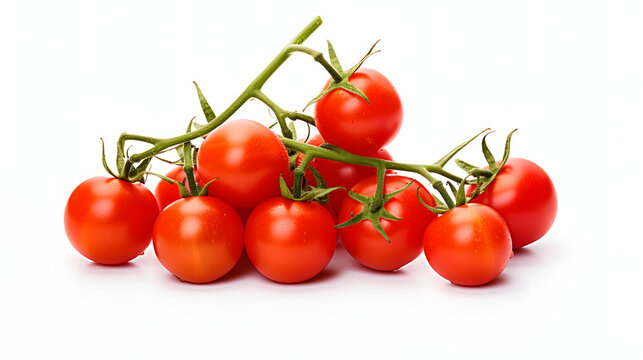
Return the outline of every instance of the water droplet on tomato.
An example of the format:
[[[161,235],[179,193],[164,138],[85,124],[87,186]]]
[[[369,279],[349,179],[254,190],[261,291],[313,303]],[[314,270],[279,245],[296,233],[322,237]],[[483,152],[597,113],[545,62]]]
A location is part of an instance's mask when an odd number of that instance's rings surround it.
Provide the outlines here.
[[[144,252],[142,252],[138,255],[140,256],[144,255]]]

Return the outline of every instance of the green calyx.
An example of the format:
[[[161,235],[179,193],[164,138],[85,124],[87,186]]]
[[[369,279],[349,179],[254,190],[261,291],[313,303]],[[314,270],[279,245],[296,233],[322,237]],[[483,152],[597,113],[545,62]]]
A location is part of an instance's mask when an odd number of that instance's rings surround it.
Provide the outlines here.
[[[192,145],[191,142],[187,142],[181,145],[183,152],[181,158],[183,162],[183,170],[186,176],[187,187],[183,182],[177,181],[156,173],[147,172],[147,174],[151,174],[160,178],[165,181],[175,184],[179,187],[180,195],[184,198],[194,196],[207,196],[210,185],[219,178],[216,178],[210,181],[201,188],[194,175],[194,164],[197,153],[197,148]]]
[[[307,103],[303,110],[315,103],[327,94],[336,89],[342,89],[359,96],[370,103],[366,95],[359,89],[349,82],[349,78],[355,73],[368,58],[380,50],[373,51],[375,47],[379,42],[379,40],[374,43],[365,56],[355,65],[345,72],[344,72],[333,47],[329,40],[327,41],[328,45],[329,58],[333,67],[341,77],[341,79],[333,79],[329,87],[316,97]]]
[[[381,219],[396,221],[403,219],[395,216],[386,210],[384,205],[395,196],[405,190],[414,183],[414,179],[401,189],[391,193],[385,194],[379,199],[377,192],[372,196],[366,196],[350,191],[348,194],[351,198],[361,203],[364,207],[361,212],[353,216],[348,220],[335,226],[335,228],[341,228],[353,225],[365,220],[370,221],[372,225],[380,235],[382,235],[387,242],[391,242],[381,223]]]
[[[461,169],[469,174],[461,180],[457,188],[451,181],[447,181],[448,188],[453,196],[453,200],[447,192],[441,192],[444,202],[434,195],[433,197],[436,203],[435,207],[427,205],[420,196],[418,191],[417,196],[424,206],[435,213],[442,214],[447,212],[451,209],[466,204],[482,193],[493,181],[502,168],[509,159],[511,139],[513,134],[518,129],[515,129],[508,134],[505,145],[503,156],[500,162],[496,162],[495,158],[487,146],[486,139],[489,133],[485,134],[482,140],[482,151],[484,156],[487,161],[489,170],[480,168],[458,159],[454,161]],[[476,184],[475,190],[467,197],[465,186]],[[454,154],[446,157],[435,163],[441,165],[451,159]],[[460,146],[468,144],[472,139]],[[468,178],[473,176],[474,180]]]
[[[280,188],[282,197],[294,201],[314,201],[323,204],[328,203],[329,194],[333,191],[340,189],[345,189],[342,187],[327,188],[326,185],[318,171],[312,167],[309,168],[315,177],[318,185],[317,187],[307,184],[298,195],[288,187],[282,175],[280,175]]]

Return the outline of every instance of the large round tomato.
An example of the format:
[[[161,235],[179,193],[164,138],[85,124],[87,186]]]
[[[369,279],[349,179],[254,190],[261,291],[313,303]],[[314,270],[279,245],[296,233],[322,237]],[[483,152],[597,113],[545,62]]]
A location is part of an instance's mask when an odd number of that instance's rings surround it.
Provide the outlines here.
[[[472,201],[489,206],[498,212],[506,222],[511,234],[514,249],[523,247],[541,238],[552,227],[557,211],[557,196],[553,183],[545,171],[536,164],[528,160],[519,158],[511,158],[503,167],[495,179],[483,193]],[[472,186],[467,190],[470,194],[476,187]]]
[[[370,268],[383,271],[389,271],[397,269],[407,264],[416,258],[422,251],[422,237],[427,224],[437,216],[423,206],[417,196],[418,186],[420,195],[425,203],[431,206],[435,206],[434,200],[427,190],[417,181],[387,202],[384,207],[389,213],[403,219],[399,221],[380,219],[382,225],[390,240],[390,244],[382,237],[368,220],[346,227],[339,229],[339,236],[349,254],[362,264]],[[347,196],[342,204],[339,214],[339,223],[345,222],[362,211],[364,206],[355,200]],[[407,177],[391,175],[385,177],[384,190],[385,194],[391,193],[401,189],[413,180]],[[377,177],[373,176],[360,181],[352,187],[351,191],[367,196],[374,195],[377,185]]]
[[[324,139],[328,142],[356,154],[372,154],[388,144],[396,135],[401,127],[403,114],[402,106],[400,98],[394,87],[387,78],[377,71],[370,69],[360,69],[349,78],[349,82],[361,90],[368,97],[369,103],[358,95],[346,91],[342,89],[336,89],[328,93],[316,103],[315,118],[316,127]],[[326,89],[330,84],[330,79],[325,87]]]
[[[163,209],[176,200],[181,199],[181,195],[177,184],[170,183],[164,180],[160,180],[155,189],[154,194],[156,198],[160,208]],[[176,181],[185,183],[186,177],[182,166],[178,166],[167,172],[165,176]]]
[[[252,208],[265,199],[280,195],[279,180],[280,174],[287,175],[289,171],[289,164],[286,148],[276,135],[267,127],[256,122],[248,120],[235,120],[227,122],[209,134],[198,152],[197,161],[200,182],[205,183],[217,178],[210,187],[210,194],[220,198],[237,208]]]
[[[501,216],[490,207],[478,204],[467,204],[453,209],[434,220],[428,225],[424,234],[424,251],[430,265],[438,274],[455,284],[469,286],[475,286],[484,284],[494,279],[503,271],[512,255],[512,248],[509,230]]]
[[[257,206],[248,219],[245,228],[245,244],[248,257],[257,270],[269,279],[284,283],[294,283],[307,280],[317,275],[328,265],[335,251],[337,239],[337,231],[333,228],[335,224],[332,217],[326,209],[318,203],[292,201],[279,197],[266,200]]]
[[[64,222],[67,235],[74,248],[84,256],[93,261],[102,264],[112,265],[125,263],[140,255],[150,243],[153,225],[159,211],[159,207],[154,196],[147,188],[140,184],[135,184],[115,178],[95,177],[83,182],[73,191],[69,198],[65,209]]]
[[[154,249],[158,259],[165,268],[181,280],[194,283],[206,283],[218,279],[230,271],[238,261],[243,250],[243,225],[239,216],[229,204],[217,198],[209,196],[195,196],[176,201],[161,212],[154,226],[153,235]]]
[[[377,174],[377,170],[373,167],[363,166],[339,162],[320,158],[315,158],[315,164],[316,168],[322,176],[328,187],[342,187],[345,189],[339,189],[332,192],[329,197],[329,202],[334,210],[338,213],[341,205],[348,192],[351,187],[358,182],[363,179]],[[364,155],[364,156],[388,160],[393,160],[389,152],[385,149],[381,149],[373,153]],[[387,170],[387,175],[393,171]]]

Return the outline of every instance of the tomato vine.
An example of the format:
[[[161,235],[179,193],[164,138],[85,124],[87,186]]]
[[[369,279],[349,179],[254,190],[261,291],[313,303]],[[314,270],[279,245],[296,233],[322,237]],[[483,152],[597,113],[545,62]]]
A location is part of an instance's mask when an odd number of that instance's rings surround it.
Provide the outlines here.
[[[372,55],[376,43],[360,61],[346,72],[342,70],[332,45],[328,43],[330,62],[326,60],[322,52],[301,45],[322,23],[321,18],[316,17],[290,41],[286,45],[268,65],[222,113],[216,115],[208,103],[200,88],[195,84],[198,95],[207,123],[194,129],[190,126],[186,134],[164,139],[125,133],[121,134],[117,143],[117,173],[112,172],[103,157],[103,163],[107,171],[115,177],[132,182],[142,181],[152,158],[170,148],[184,146],[184,156],[194,157],[190,141],[207,135],[226,121],[249,100],[254,98],[262,102],[274,112],[282,133],[281,140],[289,151],[290,155],[304,154],[302,161],[294,170],[294,182],[292,199],[309,200],[311,196],[303,196],[302,178],[310,162],[317,157],[340,162],[373,167],[377,170],[377,189],[371,198],[359,198],[365,205],[364,214],[359,214],[360,218],[369,219],[377,228],[382,212],[381,210],[389,197],[384,192],[385,171],[396,170],[416,173],[425,178],[440,195],[445,202],[436,199],[437,206],[434,210],[438,212],[444,212],[463,202],[451,181],[459,183],[461,188],[467,184],[477,184],[478,190],[471,196],[474,197],[490,184],[508,157],[511,133],[508,137],[503,160],[497,167],[483,139],[483,152],[489,163],[489,170],[482,169],[456,159],[456,164],[469,174],[463,178],[446,171],[444,167],[456,154],[480,135],[487,133],[489,129],[484,130],[456,147],[444,156],[432,164],[410,164],[356,155],[336,146],[325,144],[319,147],[310,145],[296,141],[294,132],[287,123],[287,119],[302,121],[310,125],[315,125],[315,118],[301,112],[284,110],[261,90],[265,83],[292,54],[298,52],[308,55],[323,67],[332,78],[332,82],[326,91],[309,102],[307,106],[318,100],[325,94],[335,89],[340,88],[358,95],[368,101],[363,92],[348,81],[348,77],[355,72],[368,57]],[[128,156],[124,150],[127,141],[137,141],[147,143],[152,146],[143,152]],[[191,194],[199,193],[201,189],[196,188],[190,160],[185,163]],[[438,179],[433,175],[439,175],[447,179],[447,184],[456,200],[452,199],[443,181]],[[349,191],[349,195],[357,200],[357,195]],[[349,225],[348,221],[338,227]],[[470,175],[475,180],[467,180]]]

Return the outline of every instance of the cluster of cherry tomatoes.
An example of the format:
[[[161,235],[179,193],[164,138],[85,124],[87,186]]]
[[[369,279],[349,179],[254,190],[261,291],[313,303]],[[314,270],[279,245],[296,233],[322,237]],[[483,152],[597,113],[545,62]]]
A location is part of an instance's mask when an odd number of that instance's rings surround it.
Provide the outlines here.
[[[434,197],[424,186],[410,178],[386,171],[383,186],[384,195],[396,193],[382,205],[392,217],[379,220],[389,239],[384,238],[371,222],[366,220],[336,230],[336,225],[347,221],[364,210],[364,203],[354,196],[347,196],[349,190],[361,197],[374,196],[378,183],[376,168],[318,158],[313,159],[307,167],[317,169],[328,187],[343,187],[330,193],[328,204],[291,200],[281,196],[280,175],[293,187],[293,170],[287,149],[277,135],[265,125],[249,120],[230,120],[211,132],[201,145],[196,157],[196,178],[201,186],[210,183],[207,196],[181,197],[177,183],[161,181],[152,194],[144,185],[115,178],[96,177],[81,183],[70,196],[65,212],[65,228],[72,245],[85,257],[102,264],[120,264],[130,261],[143,252],[152,240],[156,256],[164,267],[181,280],[194,283],[207,283],[219,279],[233,268],[245,249],[253,266],[268,279],[284,283],[302,282],[319,274],[331,262],[339,238],[350,255],[366,267],[381,271],[392,271],[403,267],[424,252],[430,264],[437,273],[454,283],[462,285],[479,285],[491,281],[503,271],[515,249],[536,241],[546,233],[554,221],[557,205],[553,183],[542,169],[528,160],[514,158],[509,160],[486,190],[471,203],[458,206],[439,216],[424,205],[435,207]],[[388,160],[393,158],[384,148],[397,134],[402,124],[402,103],[390,81],[373,69],[360,69],[349,77],[350,83],[362,91],[368,99],[340,88],[328,92],[315,104],[315,123],[319,133],[306,143],[317,146],[328,143],[357,155]],[[178,166],[165,175],[179,183],[187,179],[182,167]],[[316,187],[318,181],[307,168],[303,182]],[[470,185],[468,193],[474,192],[475,185]]]

